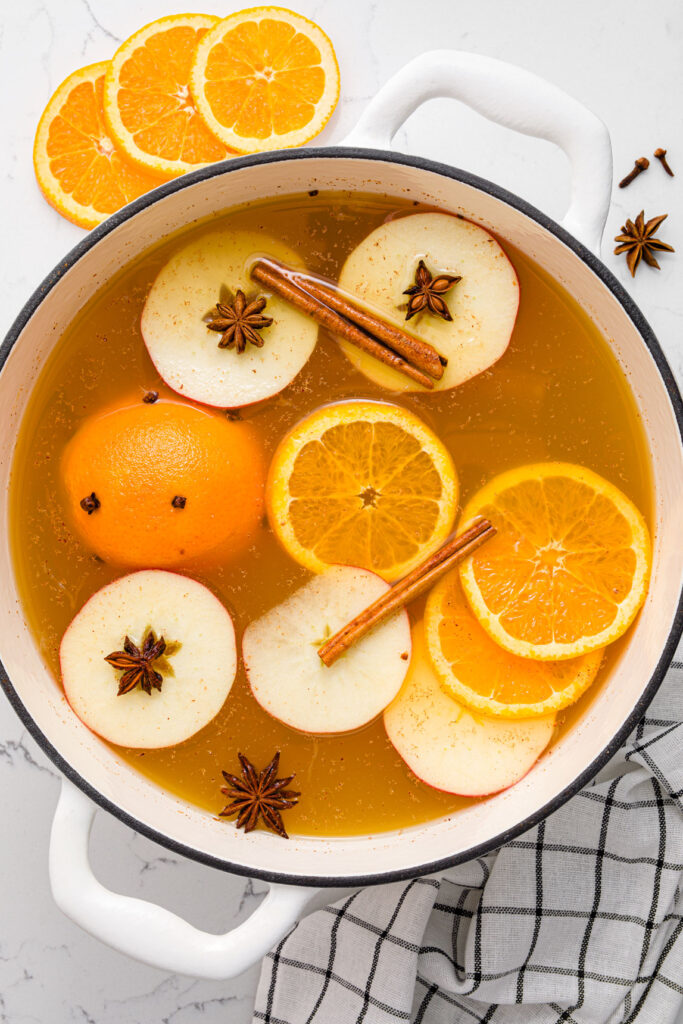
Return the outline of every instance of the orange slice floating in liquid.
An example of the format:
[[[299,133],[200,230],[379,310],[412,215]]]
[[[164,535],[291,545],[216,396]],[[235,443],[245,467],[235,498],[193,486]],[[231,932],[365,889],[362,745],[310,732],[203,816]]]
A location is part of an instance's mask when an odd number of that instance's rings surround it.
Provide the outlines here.
[[[270,522],[285,549],[298,562],[317,573],[334,563],[352,565],[375,571],[387,580],[396,579],[415,566],[426,554],[440,546],[451,530],[457,505],[458,483],[452,460],[440,440],[416,415],[400,407],[377,402],[350,401],[322,407],[298,424],[281,443],[270,466],[267,488],[267,504]]]
[[[643,517],[631,501],[612,484],[589,469],[570,464],[552,462],[520,467],[497,476],[471,499],[463,513],[464,523],[481,514],[492,521],[499,533],[461,566],[461,578],[467,599],[477,619],[490,636],[506,650],[523,657],[545,660],[572,658],[604,646],[620,637],[630,625],[645,597],[650,573],[650,539]]]
[[[444,578],[429,595],[425,613],[425,634],[432,663],[444,690],[457,701],[485,715],[501,718],[529,718],[549,715],[576,701],[595,679],[602,659],[602,652],[598,650],[574,659],[552,662],[519,657],[498,645],[481,626],[468,606],[463,593],[458,569]]]

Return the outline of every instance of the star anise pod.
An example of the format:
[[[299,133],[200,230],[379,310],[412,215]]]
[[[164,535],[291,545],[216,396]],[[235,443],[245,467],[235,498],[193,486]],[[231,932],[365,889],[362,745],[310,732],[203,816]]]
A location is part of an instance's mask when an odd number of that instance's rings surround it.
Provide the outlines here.
[[[409,296],[405,320],[409,320],[414,316],[425,310],[447,321],[452,321],[452,317],[446,303],[442,296],[461,280],[461,276],[457,276],[446,274],[440,274],[434,277],[425,264],[421,258],[415,273],[415,283],[402,293]]]
[[[243,353],[249,343],[262,348],[264,341],[258,332],[273,323],[273,318],[262,315],[267,299],[262,296],[248,303],[243,291],[239,289],[230,303],[219,301],[209,314],[206,322],[208,328],[221,334],[221,338],[217,345],[221,348],[234,348],[239,353]]]
[[[142,690],[151,696],[152,688],[161,691],[163,676],[153,668],[154,661],[162,656],[167,648],[163,637],[157,639],[153,631],[149,630],[144,638],[141,649],[133,643],[126,634],[122,651],[116,651],[105,657],[106,661],[116,669],[124,671],[119,682],[117,697],[130,692],[139,684]]]
[[[248,833],[254,829],[260,817],[266,827],[285,839],[289,838],[282,821],[280,811],[297,805],[300,793],[285,788],[295,776],[277,779],[280,756],[278,751],[266,768],[259,773],[242,753],[237,753],[242,769],[241,778],[224,771],[221,773],[229,786],[221,788],[221,792],[232,801],[220,812],[220,816],[229,817],[237,815],[236,826]]]
[[[659,227],[668,215],[666,214],[655,217],[645,222],[644,211],[640,211],[634,222],[628,219],[621,229],[622,233],[614,238],[618,244],[614,250],[614,254],[626,253],[626,260],[630,273],[634,276],[642,258],[650,266],[660,270],[659,265],[654,255],[655,251],[675,252],[672,246],[657,239],[654,236]]]

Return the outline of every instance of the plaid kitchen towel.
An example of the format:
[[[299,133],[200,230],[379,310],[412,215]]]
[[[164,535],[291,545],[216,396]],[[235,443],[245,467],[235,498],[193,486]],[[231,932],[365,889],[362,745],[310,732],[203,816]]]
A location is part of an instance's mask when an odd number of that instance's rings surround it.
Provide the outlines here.
[[[257,994],[254,1024],[389,1024],[398,1020],[420,1024],[618,1024],[673,1024],[683,1003],[683,902],[680,889],[683,873],[683,663],[675,661],[653,704],[619,753],[590,785],[541,824],[490,855],[446,871],[442,876],[367,888],[304,919],[265,959]]]

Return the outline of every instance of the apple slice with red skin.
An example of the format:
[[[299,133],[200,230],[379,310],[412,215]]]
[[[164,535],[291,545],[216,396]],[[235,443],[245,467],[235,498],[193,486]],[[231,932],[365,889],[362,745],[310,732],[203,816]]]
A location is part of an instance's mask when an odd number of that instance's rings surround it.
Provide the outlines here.
[[[68,702],[84,724],[101,737],[117,745],[140,748],[160,748],[184,742],[211,721],[222,707],[234,682],[237,664],[235,636],[231,615],[205,585],[186,576],[161,570],[145,570],[119,578],[101,589],[87,601],[66,630],[61,643],[60,658],[63,685]],[[150,628],[168,644],[165,653],[150,666],[162,675],[161,689],[152,688],[148,694],[139,685],[118,697],[119,684],[123,673],[105,659],[123,648],[127,636],[139,650]]]
[[[401,691],[384,713],[384,723],[389,740],[414,774],[425,783],[439,790],[470,797],[488,796],[512,786],[527,774],[552,738],[555,719],[553,715],[531,719],[486,718],[460,705],[442,690],[429,658],[421,624],[413,629],[413,658]]]
[[[324,665],[317,652],[323,642],[389,589],[389,585],[373,572],[349,566],[335,566],[312,579],[282,603],[248,626],[243,637],[242,653],[249,682],[255,698],[269,714],[298,731],[317,734],[341,733],[359,728],[376,718],[398,693],[408,668],[411,649],[410,624],[406,610],[399,611],[350,648],[330,668]]]
[[[303,368],[315,348],[319,328],[310,317],[254,283],[249,276],[250,265],[257,256],[267,255],[291,266],[304,269],[297,254],[282,242],[256,232],[223,230],[204,235],[178,251],[161,270],[153,284],[142,312],[141,327],[144,342],[157,371],[168,386],[185,397],[210,406],[236,408],[269,398],[287,386]],[[263,342],[262,348],[249,343],[244,351],[219,346],[221,334],[208,329],[205,318],[219,301],[225,302],[238,291],[242,290],[248,302],[262,295],[268,299],[262,315],[272,318],[274,323],[256,332]]]
[[[519,284],[516,271],[497,239],[482,227],[461,217],[440,212],[424,212],[390,220],[376,228],[351,252],[341,271],[339,286],[377,314],[433,346],[448,362],[441,379],[435,382],[434,391],[448,390],[486,370],[503,355],[509,343],[515,323],[519,304]],[[450,321],[425,309],[406,321],[408,297],[404,292],[416,284],[416,272],[421,259],[434,279],[443,273],[461,278],[438,295],[447,305]],[[425,391],[421,386],[348,343],[340,341],[342,347],[353,364],[375,383],[395,391]]]

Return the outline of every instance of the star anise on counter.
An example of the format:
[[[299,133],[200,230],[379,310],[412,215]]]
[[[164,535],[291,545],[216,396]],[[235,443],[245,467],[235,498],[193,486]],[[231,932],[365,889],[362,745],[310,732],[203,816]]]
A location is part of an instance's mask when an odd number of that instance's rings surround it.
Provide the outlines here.
[[[221,338],[217,345],[221,348],[235,348],[237,353],[244,353],[248,343],[260,348],[265,342],[258,332],[272,324],[274,319],[262,314],[268,300],[262,296],[248,302],[243,291],[239,288],[232,300],[218,302],[206,319],[208,329],[220,333]]]
[[[446,302],[442,296],[461,280],[461,276],[445,274],[439,274],[435,278],[425,265],[424,260],[420,259],[415,274],[415,283],[402,293],[410,297],[407,305],[406,320],[410,320],[412,317],[425,310],[447,321],[453,321]]]
[[[220,812],[220,816],[229,817],[237,815],[236,826],[248,833],[254,829],[260,817],[266,827],[285,839],[289,838],[282,821],[280,811],[297,805],[300,793],[285,788],[295,776],[277,779],[280,756],[279,750],[266,767],[259,773],[242,753],[237,753],[242,769],[241,778],[224,771],[221,773],[229,786],[221,788],[221,792],[230,799],[230,803]]]
[[[161,691],[163,677],[154,667],[153,663],[164,655],[167,646],[163,637],[157,639],[154,632],[150,628],[145,636],[140,649],[126,635],[122,650],[113,652],[104,659],[116,669],[122,671],[117,696],[130,692],[139,684],[141,689],[151,696],[152,688]]]
[[[614,250],[614,254],[626,253],[626,260],[630,273],[634,276],[642,258],[649,266],[660,269],[659,265],[654,255],[655,251],[662,251],[675,252],[674,248],[670,245],[659,240],[654,237],[655,233],[668,215],[666,214],[655,217],[646,222],[642,209],[634,221],[628,219],[621,229],[622,233],[613,239],[619,244]]]

